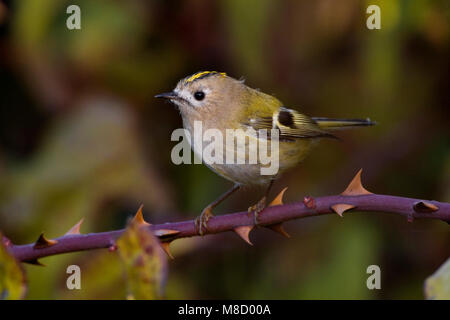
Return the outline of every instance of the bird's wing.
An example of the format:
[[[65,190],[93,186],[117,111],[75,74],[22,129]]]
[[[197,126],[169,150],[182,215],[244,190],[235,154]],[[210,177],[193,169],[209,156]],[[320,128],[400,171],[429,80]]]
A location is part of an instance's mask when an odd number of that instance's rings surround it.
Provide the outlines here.
[[[256,130],[265,129],[269,130],[272,129],[278,129],[280,139],[312,138],[319,137],[335,137],[327,131],[321,129],[313,119],[294,110],[285,107],[281,107],[272,114],[257,114],[250,117],[244,124],[251,127]]]

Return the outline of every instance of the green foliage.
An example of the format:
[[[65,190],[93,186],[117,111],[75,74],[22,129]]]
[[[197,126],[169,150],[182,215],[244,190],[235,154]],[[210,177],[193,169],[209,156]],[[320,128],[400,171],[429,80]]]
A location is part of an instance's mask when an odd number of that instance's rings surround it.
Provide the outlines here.
[[[0,232],[0,300],[9,299],[7,300],[23,299],[25,295],[26,291],[26,286],[25,275],[23,270],[18,261],[12,256],[8,252],[3,242],[3,236]]]
[[[323,141],[303,163],[276,182],[275,190],[287,186],[286,202],[340,191],[357,168],[365,167],[368,188],[375,192],[450,201],[450,156],[448,122],[448,60],[450,44],[449,12],[446,1],[377,1],[381,8],[382,30],[368,30],[365,25],[367,1],[200,0],[196,1],[20,0],[0,18],[6,19],[0,42],[5,57],[0,64],[0,226],[16,244],[33,242],[44,229],[50,237],[60,236],[84,216],[83,233],[122,228],[131,208],[144,203],[152,223],[196,217],[206,204],[230,187],[227,182],[202,165],[173,165],[170,160],[172,130],[182,125],[176,109],[153,99],[154,94],[171,90],[179,78],[203,69],[221,70],[281,99],[288,106],[312,116],[347,117],[370,117],[380,123],[372,129],[343,133],[341,142]],[[252,249],[230,234],[176,241],[166,297],[182,299],[202,298],[421,298],[424,276],[430,274],[435,262],[447,259],[450,239],[446,223],[419,221],[409,224],[399,217],[376,215],[358,218],[325,217],[286,224],[293,237],[288,242],[260,229],[252,234],[255,245]],[[46,268],[23,265],[29,280],[27,299],[121,299],[127,290],[118,254],[102,250],[45,257]],[[257,191],[246,189],[216,209],[216,214],[245,209],[260,197]],[[364,288],[367,264],[380,264],[383,268],[383,290],[371,293]],[[70,264],[81,265],[83,290],[67,290],[65,268]],[[71,31],[66,28],[66,9],[69,4],[81,5],[82,30]]]
[[[123,235],[117,241],[117,249],[125,268],[127,280],[128,294],[128,299],[157,299],[162,297],[166,278],[167,260],[166,256],[161,247],[157,238],[144,226],[135,221],[131,221]]]

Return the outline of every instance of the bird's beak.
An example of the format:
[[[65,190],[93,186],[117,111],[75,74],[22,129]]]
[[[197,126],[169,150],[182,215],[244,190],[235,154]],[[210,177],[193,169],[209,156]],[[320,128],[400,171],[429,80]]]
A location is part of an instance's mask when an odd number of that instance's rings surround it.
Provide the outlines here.
[[[173,99],[177,99],[180,97],[176,94],[178,93],[172,92],[165,92],[167,93],[163,93],[155,95],[155,98],[162,98],[171,100]]]

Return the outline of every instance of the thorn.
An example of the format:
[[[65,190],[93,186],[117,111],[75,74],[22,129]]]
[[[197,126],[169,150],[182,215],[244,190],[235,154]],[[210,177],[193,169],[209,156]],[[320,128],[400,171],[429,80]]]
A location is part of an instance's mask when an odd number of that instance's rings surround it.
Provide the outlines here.
[[[23,262],[28,264],[40,266],[44,267],[47,266],[43,264],[35,258],[35,259],[30,260],[26,261],[23,261]]]
[[[12,244],[11,240],[4,236],[2,236],[2,242],[5,247],[7,247],[11,245]]]
[[[180,233],[180,231],[179,230],[163,229],[158,229],[154,231],[154,235],[158,237],[162,237],[171,236]]]
[[[160,244],[162,248],[169,257],[170,259],[174,259],[174,258],[170,250],[170,242],[161,242]]]
[[[414,218],[412,214],[408,214],[407,219],[408,222],[411,223],[413,222]]]
[[[365,189],[362,185],[361,180],[361,176],[362,170],[361,168],[347,187],[344,192],[341,193],[341,195],[346,196],[352,196],[365,195],[372,194],[372,193]]]
[[[84,220],[84,218],[82,218],[79,222],[72,227],[65,235],[65,236],[70,235],[76,235],[80,234],[80,229],[82,224]]]
[[[108,249],[109,252],[113,252],[117,251],[118,248],[116,244],[113,244],[109,246]]]
[[[285,192],[287,189],[287,187],[285,187],[275,198],[269,205],[269,207],[272,206],[283,205],[283,196]]]
[[[39,249],[49,247],[54,245],[58,243],[58,241],[56,240],[47,239],[44,235],[42,232],[38,239],[35,243],[33,247],[35,249]]]
[[[276,223],[278,224],[274,224],[266,226],[267,228],[271,229],[271,230],[276,232],[287,238],[290,238],[290,236],[285,230],[282,225],[282,223]]]
[[[235,227],[233,230],[245,241],[249,244],[252,245],[253,245],[250,240],[249,238],[249,234],[250,232],[253,228],[253,226],[238,226],[240,227]]]
[[[313,197],[307,196],[305,198],[304,196],[303,202],[306,207],[310,209],[314,209],[316,207],[315,200]]]
[[[341,217],[343,217],[343,213],[348,210],[355,208],[355,206],[350,204],[336,204],[332,206],[331,205],[331,209],[335,212]]]
[[[150,224],[145,221],[143,217],[142,208],[143,210],[143,205],[141,205],[138,210],[135,216],[132,221],[132,222],[136,223],[140,225],[145,225],[149,226]]]
[[[439,207],[429,202],[423,201],[418,201],[420,202],[416,202],[413,206],[414,211],[421,213],[431,213],[439,210]]]

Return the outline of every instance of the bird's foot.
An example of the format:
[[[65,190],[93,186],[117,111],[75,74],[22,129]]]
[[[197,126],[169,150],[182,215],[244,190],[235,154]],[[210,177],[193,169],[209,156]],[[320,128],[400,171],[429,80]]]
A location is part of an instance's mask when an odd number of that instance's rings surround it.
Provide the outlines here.
[[[202,237],[207,230],[207,224],[209,220],[212,216],[214,216],[212,212],[212,208],[209,206],[202,211],[202,212],[200,216],[195,219],[195,222],[196,230],[198,230],[198,234]]]
[[[256,204],[249,207],[248,210],[249,213],[253,212],[254,216],[254,224],[257,225],[258,225],[258,217],[261,212],[266,208],[266,196],[265,196],[259,200]]]

